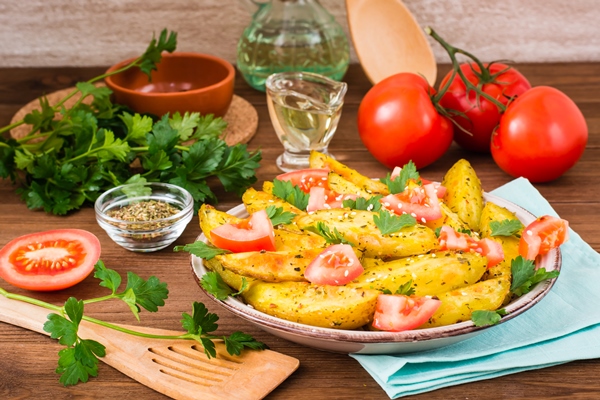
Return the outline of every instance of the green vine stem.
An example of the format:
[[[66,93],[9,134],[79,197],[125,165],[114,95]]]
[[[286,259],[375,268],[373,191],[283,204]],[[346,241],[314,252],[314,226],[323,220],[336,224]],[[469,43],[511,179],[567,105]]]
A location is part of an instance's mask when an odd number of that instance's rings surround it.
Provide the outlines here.
[[[456,57],[457,54],[461,54],[469,58],[475,62],[480,69],[481,81],[486,82],[492,81],[494,77],[478,58],[466,51],[449,44],[443,39],[430,27],[426,27],[425,31],[445,49],[451,59],[453,70],[453,74],[457,73],[461,78],[467,89],[475,91],[477,95],[483,97],[498,107],[498,109],[502,112],[506,111],[506,106],[495,98],[486,93],[479,87],[472,84],[465,76]],[[439,102],[446,90],[440,90],[434,97],[434,102]],[[448,85],[452,80],[453,79],[448,79]]]

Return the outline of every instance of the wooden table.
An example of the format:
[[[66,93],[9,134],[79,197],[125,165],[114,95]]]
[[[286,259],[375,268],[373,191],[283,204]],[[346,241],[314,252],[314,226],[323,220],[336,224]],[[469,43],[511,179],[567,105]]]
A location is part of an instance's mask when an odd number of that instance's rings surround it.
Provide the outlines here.
[[[140,324],[160,328],[179,329],[182,312],[190,312],[192,301],[201,301],[220,316],[219,329],[225,334],[240,329],[267,343],[272,349],[300,359],[300,368],[268,397],[275,399],[386,399],[386,394],[358,363],[346,355],[323,352],[304,347],[273,336],[230,314],[211,300],[199,289],[191,275],[188,255],[171,252],[172,247],[156,253],[137,254],[126,251],[112,242],[96,223],[92,207],[64,216],[55,216],[27,209],[10,182],[0,180],[0,247],[19,235],[55,228],[81,228],[95,233],[102,243],[102,258],[106,265],[122,273],[132,271],[144,277],[154,275],[169,284],[170,296],[166,305],[157,313],[142,312]],[[573,169],[554,182],[535,185],[557,211],[596,251],[600,250],[600,91],[600,64],[563,64],[519,65],[518,69],[528,77],[533,85],[550,85],[562,90],[578,104],[587,119],[590,135],[587,148],[581,160]],[[55,373],[59,345],[48,337],[0,322],[0,399],[18,398],[59,399],[81,396],[96,398],[158,399],[164,397],[101,363],[98,377],[86,383],[67,388],[61,386]],[[600,360],[588,360],[440,390],[413,397],[421,399],[466,399],[594,397],[600,396]],[[52,92],[101,73],[103,68],[41,68],[27,69],[0,69],[0,124],[4,127],[19,108],[39,95]],[[357,134],[356,113],[361,99],[371,86],[359,66],[353,65],[344,79],[350,84],[339,129],[329,149],[339,160],[369,176],[383,176],[387,171],[364,148]],[[238,78],[234,92],[252,103],[258,111],[260,120],[257,134],[249,144],[250,149],[261,148],[263,157],[256,187],[279,174],[274,160],[283,151],[269,120],[264,94],[254,90]],[[469,159],[479,175],[485,190],[489,191],[513,179],[496,167],[490,156],[470,154],[453,145],[441,159],[420,172],[430,180],[440,180],[447,169],[460,158]],[[99,287],[96,279],[90,277],[75,287],[56,293],[40,293],[33,296],[60,305],[71,295],[82,299],[106,295],[106,289]],[[112,303],[92,308],[92,315],[112,322],[134,324],[135,320],[124,304]],[[200,232],[196,216],[176,244],[193,242]],[[225,210],[241,202],[234,195],[222,194],[218,208]],[[24,292],[0,281],[1,286],[12,292]],[[447,71],[447,66],[441,66],[441,75]]]

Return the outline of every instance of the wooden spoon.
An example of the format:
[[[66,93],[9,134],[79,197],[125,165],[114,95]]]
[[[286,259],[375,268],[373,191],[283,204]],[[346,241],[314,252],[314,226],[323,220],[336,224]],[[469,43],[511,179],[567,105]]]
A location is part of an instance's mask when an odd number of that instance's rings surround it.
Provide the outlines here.
[[[204,353],[202,346],[194,341],[184,340],[168,340],[141,338],[88,322],[82,320],[79,330],[79,337],[96,340],[106,346],[106,356],[99,359],[141,383],[161,393],[176,399],[262,399],[297,369],[299,363],[297,359],[269,350],[258,351],[252,350],[243,351],[241,356],[229,356],[223,343],[215,343],[218,357],[208,359]],[[48,335],[42,328],[50,311],[38,306],[6,298],[0,294],[0,321]],[[127,328],[142,332],[161,335],[178,335],[182,332],[126,326]]]
[[[437,65],[431,48],[423,31],[412,14],[400,0],[346,0],[347,15],[350,33],[357,55],[369,80],[374,84],[392,75],[402,72],[412,72],[424,76],[431,85],[435,84],[437,72]]]

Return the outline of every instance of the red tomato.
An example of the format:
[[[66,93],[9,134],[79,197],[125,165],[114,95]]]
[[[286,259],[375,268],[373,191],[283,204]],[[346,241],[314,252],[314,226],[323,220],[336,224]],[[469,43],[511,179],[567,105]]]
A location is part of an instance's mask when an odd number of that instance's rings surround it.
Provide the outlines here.
[[[300,189],[306,193],[309,193],[312,187],[321,187],[328,188],[328,177],[329,169],[304,169],[302,170],[294,171],[278,175],[276,178],[281,181],[291,181],[292,184],[300,187]]]
[[[358,129],[360,137],[366,147],[375,158],[390,169],[398,165],[404,165],[411,159],[419,169],[432,163],[441,157],[452,143],[452,124],[450,120],[440,115],[431,100],[430,95],[434,91],[421,76],[410,73],[400,73],[384,79],[372,87],[362,100],[358,110]]]
[[[347,284],[360,275],[364,270],[359,260],[351,246],[346,244],[331,245],[327,248],[314,260],[309,264],[305,271],[304,275],[307,280],[312,283],[322,285],[334,285],[338,286]]]
[[[439,236],[440,250],[450,250],[471,251],[475,251],[486,257],[487,261],[487,267],[489,268],[493,267],[505,259],[501,244],[491,239],[486,238],[478,240],[464,233],[457,232],[452,228],[446,225],[441,228]]]
[[[343,194],[339,195],[322,187],[316,187],[312,186],[310,190],[309,195],[309,202],[306,211],[311,212],[323,209],[343,208],[343,201],[349,199],[355,200],[358,196],[354,194]]]
[[[85,230],[73,229],[59,229],[25,235],[12,240],[0,250],[0,277],[12,285],[25,289],[37,291],[49,291],[58,290],[70,287],[84,280],[93,270],[95,264],[99,258],[101,249],[99,240],[95,235]]]
[[[398,215],[405,214],[409,214],[416,218],[419,223],[423,223],[441,218],[442,214],[437,195],[436,190],[433,184],[427,184],[427,185],[410,188],[399,194],[392,194],[382,198],[380,201],[384,206]]]
[[[435,312],[441,304],[441,300],[425,297],[398,295],[390,295],[380,294],[377,299],[376,310],[374,316],[373,326],[379,330],[398,332],[416,328],[424,324]]]
[[[500,121],[501,111],[497,106],[473,90],[467,90],[464,82],[460,76],[456,74],[449,87],[440,100],[440,105],[447,109],[462,112],[465,116],[457,115],[453,117],[454,121],[460,125],[464,130],[454,125],[454,141],[463,148],[473,151],[489,153],[492,133]],[[480,85],[481,90],[493,98],[506,105],[511,98],[519,96],[532,87],[526,78],[515,69],[500,63],[484,64],[485,69],[483,73],[476,62],[462,64],[460,68],[469,82],[476,86]],[[452,70],[444,78],[438,88],[442,89],[452,76]]]
[[[434,184],[434,187],[436,191],[437,197],[441,199],[445,196],[446,191],[446,187],[442,186],[440,182],[436,182],[425,179],[421,177],[420,179],[423,186],[429,184]],[[402,168],[398,166],[395,166],[390,176],[390,179],[393,180],[400,175],[401,170]]]
[[[254,213],[248,218],[237,224],[225,224],[213,229],[210,233],[211,241],[216,247],[229,250],[235,253],[266,250],[269,251],[275,251],[274,228],[265,210],[261,210]]]
[[[534,260],[537,256],[546,254],[552,249],[558,247],[563,243],[568,240],[568,230],[569,226],[568,221],[552,216],[547,215],[538,218],[524,229],[519,245],[519,252],[521,256],[527,259]]]
[[[507,173],[515,177],[523,176],[533,182],[547,182],[558,178],[575,165],[583,153],[588,139],[588,129],[584,116],[573,101],[563,93],[551,87],[539,86],[528,91],[511,103],[501,118],[499,126],[492,138],[491,153],[498,166]]]

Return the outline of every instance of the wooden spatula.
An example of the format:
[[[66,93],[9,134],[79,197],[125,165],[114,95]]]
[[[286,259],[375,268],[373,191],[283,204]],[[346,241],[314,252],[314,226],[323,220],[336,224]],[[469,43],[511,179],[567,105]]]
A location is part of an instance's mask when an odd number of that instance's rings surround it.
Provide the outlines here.
[[[148,339],[130,335],[98,325],[82,321],[79,331],[79,337],[96,340],[106,346],[106,354],[102,361],[141,383],[159,392],[176,399],[262,399],[298,368],[299,360],[270,350],[258,351],[251,350],[243,351],[241,357],[229,356],[223,343],[216,343],[217,358],[207,358],[202,347],[196,342],[184,340],[172,340]],[[50,311],[34,305],[6,298],[0,294],[0,321],[48,335],[42,328]],[[162,335],[178,335],[182,332],[156,329],[124,326],[138,331]]]

